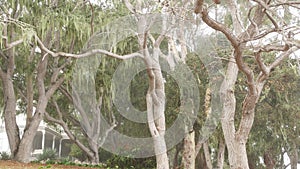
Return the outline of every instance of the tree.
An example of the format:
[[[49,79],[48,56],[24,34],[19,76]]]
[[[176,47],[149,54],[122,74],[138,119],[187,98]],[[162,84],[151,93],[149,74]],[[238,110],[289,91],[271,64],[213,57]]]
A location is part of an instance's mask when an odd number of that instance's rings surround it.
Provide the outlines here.
[[[66,22],[69,16],[64,14],[79,4],[68,1],[67,0],[63,9],[61,4],[55,1],[32,2],[23,0],[18,2],[12,1],[7,1],[1,2],[1,48],[1,68],[0,73],[4,96],[5,100],[4,117],[6,127],[6,131],[9,140],[12,157],[16,160],[24,162],[29,162],[29,157],[32,150],[32,142],[35,134],[40,122],[44,116],[48,102],[54,93],[64,81],[65,75],[61,73],[69,63],[69,59],[63,58],[52,58],[44,51],[38,48],[34,37],[40,36],[39,42],[43,43],[43,47],[52,48],[56,50],[68,49],[71,53],[78,47],[73,43],[79,39],[83,40],[83,36],[90,32],[85,32],[86,34],[73,34],[66,31],[74,30],[78,29],[77,22],[75,21],[71,23]],[[16,121],[16,109],[18,105],[27,115],[27,119],[25,128],[21,137]],[[54,22],[56,14],[62,16],[60,22]],[[89,23],[80,25],[83,30],[86,26],[90,27]],[[66,43],[60,40],[64,37],[68,37]],[[27,104],[16,104],[20,100]],[[41,18],[35,17],[33,20],[32,16],[42,16]],[[66,30],[59,29],[65,26]],[[61,33],[65,33],[61,38]],[[73,19],[77,17],[72,15]]]
[[[209,9],[202,5],[204,1],[198,0],[195,9],[195,13],[200,13],[203,20],[207,25],[214,29],[223,33],[231,44],[233,51],[228,64],[225,77],[221,89],[222,96],[224,104],[223,107],[223,116],[221,121],[228,153],[229,162],[231,168],[249,168],[246,148],[246,144],[252,127],[255,113],[255,107],[267,79],[270,75],[271,71],[287,58],[294,52],[299,49],[299,43],[295,37],[290,35],[298,34],[293,27],[291,28],[283,22],[284,17],[292,16],[291,20],[285,22],[291,22],[296,16],[288,15],[280,16],[276,11],[280,6],[287,12],[289,8],[299,8],[299,2],[289,1],[284,3],[273,1],[261,1],[245,2],[238,5],[236,1],[231,0],[226,2],[227,8],[231,15],[232,26],[222,22],[218,22],[209,16]],[[236,113],[236,100],[234,90],[237,75],[239,71],[243,73],[247,83],[246,94],[242,104],[241,117],[238,129],[235,128],[235,124],[234,117]],[[250,56],[254,59],[257,64],[258,71],[254,71],[245,60],[245,55]],[[266,63],[262,58],[269,53],[271,53],[275,56],[272,62]],[[277,39],[271,36],[271,32],[282,36],[282,39]],[[263,43],[258,40],[265,40]],[[246,11],[241,9],[245,7]]]
[[[263,92],[257,107],[257,117],[256,115],[253,129],[254,131],[249,138],[250,144],[256,143],[258,145],[254,147],[249,147],[250,152],[255,152],[256,155],[258,151],[260,155],[264,157],[265,165],[269,168],[273,167],[280,168],[286,168],[283,157],[290,154],[297,159],[294,148],[299,146],[298,131],[294,129],[299,127],[298,123],[295,120],[299,118],[299,101],[298,97],[299,93],[297,89],[299,85],[299,75],[296,68],[294,58],[274,69],[274,76],[272,76],[266,84],[266,90]],[[297,160],[293,160],[291,159],[291,167],[297,168]],[[252,157],[253,161],[257,166],[259,162],[258,157]],[[265,125],[267,126],[267,130],[262,130],[258,129]],[[254,153],[249,153],[250,157],[253,156]]]

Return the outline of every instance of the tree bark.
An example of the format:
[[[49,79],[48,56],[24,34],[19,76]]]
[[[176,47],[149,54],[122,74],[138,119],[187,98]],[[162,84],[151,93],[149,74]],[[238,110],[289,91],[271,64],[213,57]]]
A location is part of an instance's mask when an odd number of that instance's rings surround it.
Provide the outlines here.
[[[19,128],[18,127],[16,121],[16,101],[14,88],[12,80],[12,76],[8,74],[1,71],[1,77],[3,89],[4,103],[4,116],[6,135],[7,133],[10,148],[12,157],[13,159],[18,151],[18,146],[20,142]]]
[[[297,169],[298,159],[298,151],[297,144],[293,141],[291,145],[291,151],[289,152],[288,153],[290,160],[291,169]]]
[[[29,124],[26,124],[27,127],[23,135],[19,145],[18,152],[16,153],[15,160],[26,163],[30,162],[30,156],[32,149],[32,145],[34,138],[36,132],[42,119],[48,103],[48,99],[49,99],[46,95],[44,83],[44,79],[45,77],[48,60],[48,59],[47,55],[44,59],[39,62],[37,76],[37,83],[39,96],[37,105],[36,110],[33,117]]]
[[[275,163],[274,159],[273,159],[271,154],[269,154],[271,153],[267,151],[266,153],[265,151],[263,158],[264,158],[264,162],[266,166],[267,169],[273,169],[275,165]]]
[[[3,91],[4,103],[4,114],[5,128],[8,139],[12,157],[13,159],[17,152],[20,141],[19,129],[16,122],[16,99],[13,81],[13,78],[15,66],[15,54],[14,49],[10,47],[10,43],[14,41],[15,37],[15,30],[13,26],[4,25],[3,31],[3,35],[9,37],[8,39],[3,39],[3,43],[8,50],[3,52],[1,50],[1,56],[2,54],[4,58],[4,62],[1,69],[0,70],[0,75],[2,82]]]
[[[225,148],[225,144],[223,139],[220,139],[219,142],[219,147],[217,159],[217,168],[219,169],[223,169],[224,163],[224,158]]]
[[[145,50],[145,61],[147,68],[147,72],[149,79],[149,88],[146,96],[147,108],[147,113],[149,129],[154,142],[154,148],[156,157],[157,169],[169,169],[169,162],[167,154],[167,149],[165,139],[164,137],[166,128],[165,123],[165,113],[164,115],[165,107],[165,99],[164,82],[159,62],[159,50],[154,49],[152,58]]]
[[[195,132],[193,131],[188,133],[187,133],[183,141],[184,142],[183,145],[182,159],[183,167],[185,169],[195,169]]]
[[[205,158],[206,164],[208,169],[212,169],[213,168],[212,164],[211,157],[209,149],[208,142],[207,141],[203,143],[203,146]]]

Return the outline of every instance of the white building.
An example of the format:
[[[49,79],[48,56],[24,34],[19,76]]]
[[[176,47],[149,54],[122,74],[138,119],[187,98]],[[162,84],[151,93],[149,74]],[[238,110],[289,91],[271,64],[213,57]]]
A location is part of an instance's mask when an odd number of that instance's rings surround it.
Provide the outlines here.
[[[49,126],[43,121],[42,121],[39,126],[38,130],[35,136],[32,148],[31,156],[36,157],[37,155],[42,153],[44,149],[50,149],[48,148],[55,150],[57,153],[58,157],[67,157],[70,151],[70,146],[67,145],[71,143],[71,142],[67,136],[64,132],[58,132],[50,126]],[[5,129],[5,125],[3,119],[0,119],[0,152],[5,152],[10,153],[9,143]],[[23,114],[21,114],[17,116],[17,123],[19,127],[20,133],[21,137],[22,136],[26,121],[26,116]]]

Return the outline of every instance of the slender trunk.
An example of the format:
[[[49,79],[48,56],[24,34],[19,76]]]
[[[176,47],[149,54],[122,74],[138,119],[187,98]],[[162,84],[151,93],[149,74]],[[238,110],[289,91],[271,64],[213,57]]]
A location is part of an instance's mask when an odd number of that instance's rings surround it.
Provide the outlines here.
[[[271,153],[270,155],[270,151],[269,153],[268,151],[264,153],[264,157],[262,158],[264,158],[264,162],[266,166],[266,169],[273,169],[275,165],[275,163],[274,158],[273,160]]]
[[[165,139],[164,137],[166,128],[165,121],[165,99],[164,82],[160,66],[158,61],[159,52],[154,48],[153,59],[149,54],[145,53],[145,62],[147,66],[147,71],[149,79],[149,88],[146,96],[147,108],[148,123],[151,135],[153,139],[154,143],[154,148],[156,157],[157,169],[169,169],[169,162],[167,154],[167,149]]]
[[[298,150],[297,146],[295,142],[292,142],[291,146],[292,144],[291,151],[288,153],[289,155],[291,167],[291,169],[297,169],[298,159]]]
[[[237,77],[238,72],[238,68],[233,57],[231,57],[227,68],[226,77],[223,82],[220,90],[222,95],[223,103],[223,117],[221,118],[221,122],[225,140],[226,146],[227,144],[229,164],[234,164],[234,159],[233,161],[234,156],[238,153],[240,152],[236,152],[234,145],[235,145],[234,139],[236,130],[234,124],[234,119],[236,104],[236,100],[234,92],[234,87]],[[230,167],[233,168],[233,166]]]
[[[237,66],[234,56],[234,52],[230,58],[227,69],[226,76],[222,84],[221,88],[221,92],[223,100],[223,116],[221,121],[226,145],[228,150],[228,156],[230,168],[235,169],[248,169],[248,161],[246,151],[246,140],[240,140],[235,138],[236,131],[234,122],[234,118],[236,109],[236,100],[234,92],[234,88],[238,73],[238,64]],[[237,9],[237,5],[235,1],[230,0],[226,2],[231,12],[233,22],[234,32],[238,35],[242,34],[243,30],[242,26],[240,22],[240,15]]]
[[[207,141],[203,143],[203,146],[205,158],[206,164],[208,169],[212,169],[213,168],[212,165],[211,157],[209,149],[208,142]]]
[[[147,24],[148,26],[147,19],[142,15],[138,17],[138,41],[140,50],[143,52],[145,65],[146,65],[147,74],[149,79],[149,86],[148,91],[146,95],[147,111],[147,117],[149,129],[153,140],[156,159],[157,169],[169,169],[169,162],[167,152],[167,148],[165,140],[165,133],[166,129],[165,118],[165,94],[164,79],[162,74],[161,67],[159,61],[160,50],[159,49],[160,43],[164,36],[160,36],[153,45],[154,45],[153,53],[151,56],[148,49],[147,44]],[[136,8],[137,10],[141,10],[141,5],[142,1],[137,1]]]
[[[197,159],[196,162],[196,167],[194,168],[199,169],[208,169],[205,158],[204,152],[200,151],[202,152],[199,152],[196,158]]]
[[[223,139],[220,139],[219,142],[219,147],[217,159],[217,168],[219,169],[223,169],[224,163],[224,158],[225,148],[225,144]]]
[[[185,139],[184,137],[183,153],[182,151],[183,156],[182,160],[183,166],[184,169],[195,169],[195,132],[193,131],[191,132],[186,134]]]
[[[179,167],[179,154],[182,148],[181,144],[177,144],[179,145],[176,145],[176,149],[173,162],[173,169],[178,169]]]
[[[32,119],[33,115],[33,108],[34,92],[33,75],[34,73],[29,69],[31,68],[26,68],[29,70],[26,70],[26,100],[27,98],[26,104],[27,102],[26,111],[26,125],[24,130],[27,130]],[[30,66],[32,65],[34,49],[33,49],[28,57],[28,63]]]

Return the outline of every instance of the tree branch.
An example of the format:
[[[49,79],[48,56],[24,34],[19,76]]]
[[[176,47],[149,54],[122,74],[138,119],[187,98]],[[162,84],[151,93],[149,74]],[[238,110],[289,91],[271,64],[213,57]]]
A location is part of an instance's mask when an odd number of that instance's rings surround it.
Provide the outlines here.
[[[276,67],[277,66],[286,58],[291,54],[296,51],[299,50],[299,47],[295,46],[293,47],[292,47],[288,50],[280,54],[277,58],[269,67],[270,70]]]
[[[77,146],[89,155],[89,156],[93,156],[93,152],[78,140],[75,135],[72,134],[72,133],[65,122],[61,119],[58,120],[52,117],[47,113],[49,112],[45,112],[45,117],[48,121],[58,124],[62,126],[65,132],[71,140],[75,142]],[[58,114],[61,114],[61,112],[58,112]]]
[[[230,30],[224,25],[216,21],[209,17],[207,9],[203,9],[202,12],[202,18],[203,20],[206,24],[214,29],[223,33],[231,43],[234,48],[238,47],[239,46],[239,42],[238,40]]]
[[[7,50],[16,46],[22,43],[23,43],[23,39],[18,39],[20,40],[17,40],[6,45],[6,48],[2,50]],[[3,38],[4,38],[4,37],[3,36]]]
[[[300,5],[300,2],[298,1],[285,1],[287,2],[283,2],[275,4],[271,4],[270,7],[276,7],[285,5],[292,6],[296,5]],[[298,8],[300,8],[299,6]]]
[[[133,6],[128,0],[124,0],[125,5],[129,11],[133,14],[137,13],[136,12],[136,10]]]
[[[57,53],[50,50],[46,47],[44,45],[41,40],[40,40],[38,36],[35,35],[35,37],[37,41],[38,45],[41,49],[42,50],[49,54],[53,57],[64,56],[64,57],[81,58],[86,57],[97,54],[104,54],[109,56],[115,58],[123,60],[128,59],[135,57],[139,57],[143,58],[143,55],[139,53],[133,53],[126,55],[120,55],[104,50],[98,49],[94,49],[89,51],[85,53],[79,54],[74,54],[62,52],[57,52]]]
[[[46,96],[49,100],[50,98],[53,94],[64,81],[65,79],[66,78],[62,77],[56,81],[52,86],[51,85],[49,89],[46,93]]]
[[[261,52],[255,52],[254,55],[260,69],[265,76],[268,76],[270,71],[271,70],[267,68],[267,67],[264,63],[261,58]]]
[[[288,45],[271,45],[270,44],[260,47],[259,48],[259,52],[264,52],[279,51],[286,51],[290,48],[289,47]]]

